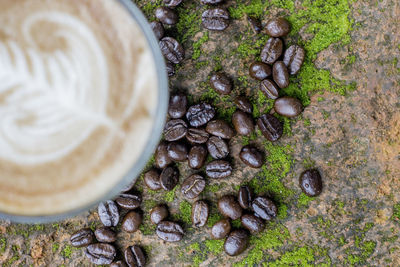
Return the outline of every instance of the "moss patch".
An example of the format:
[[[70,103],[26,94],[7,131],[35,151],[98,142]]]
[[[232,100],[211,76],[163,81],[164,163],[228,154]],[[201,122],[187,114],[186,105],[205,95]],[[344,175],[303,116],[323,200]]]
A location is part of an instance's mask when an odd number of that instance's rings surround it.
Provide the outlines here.
[[[191,224],[191,214],[192,206],[188,201],[184,200],[179,205],[179,211],[178,218],[184,222],[188,224]]]
[[[215,255],[221,254],[223,250],[224,240],[206,240],[205,243],[205,245],[208,251]]]

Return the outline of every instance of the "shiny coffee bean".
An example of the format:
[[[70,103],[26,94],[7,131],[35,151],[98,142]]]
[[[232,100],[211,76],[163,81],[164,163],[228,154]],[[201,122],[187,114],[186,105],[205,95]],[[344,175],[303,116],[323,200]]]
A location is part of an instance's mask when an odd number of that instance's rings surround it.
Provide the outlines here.
[[[168,149],[168,157],[174,161],[180,162],[185,161],[187,160],[188,154],[188,150],[187,146],[183,143],[179,142],[171,142],[168,146],[167,151]]]
[[[103,225],[108,227],[115,226],[118,224],[119,220],[119,213],[118,208],[115,202],[111,200],[108,200],[108,201],[100,203],[98,207],[98,213],[100,220],[103,224]]]
[[[265,30],[267,34],[273,37],[279,37],[286,36],[290,31],[290,25],[288,21],[286,19],[282,18],[272,18],[274,19],[270,19],[265,26]]]
[[[215,159],[220,159],[224,158],[228,156],[229,152],[228,144],[222,139],[219,137],[214,136],[210,137],[206,144],[209,154]]]
[[[171,25],[173,25],[177,23],[178,21],[178,17],[177,13],[173,10],[167,7],[158,7],[155,11],[155,17],[164,24]]]
[[[71,241],[72,246],[77,247],[84,247],[89,245],[95,242],[95,237],[91,229],[88,228],[84,228],[74,233],[70,238],[70,243]]]
[[[241,222],[243,227],[250,231],[251,234],[255,234],[259,233],[264,229],[265,225],[264,221],[260,218],[252,214],[246,214],[241,217]]]
[[[283,49],[283,42],[278,38],[270,38],[265,45],[261,52],[261,61],[267,64],[272,64],[281,56]]]
[[[179,170],[175,167],[166,167],[162,172],[160,176],[160,180],[161,186],[164,190],[171,191],[177,184],[179,180]]]
[[[234,130],[232,129],[228,123],[223,120],[216,119],[218,120],[213,120],[209,122],[208,123],[206,127],[206,131],[210,134],[215,136],[220,137],[224,139],[231,139],[235,134]]]
[[[245,97],[241,96],[240,96],[236,98],[235,101],[236,106],[242,111],[248,113],[252,113],[252,109],[253,110],[251,102]]]
[[[281,115],[289,118],[298,116],[303,110],[303,106],[300,100],[297,99],[292,97],[285,96],[277,99],[274,104],[274,108],[277,113]]]
[[[178,6],[180,3],[181,5],[182,0],[163,0],[164,4],[168,7],[173,7],[171,8]]]
[[[313,197],[317,196],[321,193],[322,189],[322,181],[320,173],[315,169],[310,169],[312,170],[307,170],[302,173],[299,180],[302,191],[307,195]]]
[[[156,232],[157,236],[161,239],[168,242],[176,242],[180,241],[183,237],[184,236],[184,232],[181,226],[178,224],[174,222],[166,221],[162,221],[157,225]]]
[[[166,65],[167,75],[170,77],[174,75],[175,75],[175,64],[171,63],[173,62],[168,61],[167,63],[166,61]]]
[[[248,209],[251,207],[251,203],[253,198],[253,193],[251,189],[247,186],[241,186],[238,192],[238,202],[243,209]]]
[[[230,93],[233,87],[231,79],[224,73],[214,73],[210,78],[210,84],[213,89],[218,93],[224,95],[226,95]]]
[[[238,255],[244,251],[247,248],[249,239],[249,235],[246,230],[242,229],[236,229],[238,230],[234,230],[230,233],[225,241],[224,245],[224,249],[226,253],[230,256],[234,256]]]
[[[264,114],[257,120],[257,125],[261,132],[264,136],[267,139],[272,142],[276,141],[282,136],[283,132],[283,123],[276,118],[275,116],[268,114]]]
[[[184,95],[172,95],[170,98],[169,102],[168,113],[171,118],[175,118],[176,119],[181,118],[186,114],[187,108],[187,97]]]
[[[200,193],[204,190],[206,183],[203,177],[197,174],[193,174],[184,180],[181,187],[181,191],[183,196],[188,199],[193,199],[199,196]]]
[[[283,62],[282,61],[278,61],[274,63],[273,68],[272,75],[273,73],[273,79],[277,85],[281,88],[286,88],[289,84],[289,74],[287,68]]]
[[[191,216],[192,222],[195,227],[203,227],[207,222],[209,214],[209,208],[207,203],[201,200],[199,200],[194,203],[192,207],[192,212]]]
[[[153,224],[157,224],[164,220],[168,217],[169,214],[168,209],[165,205],[156,205],[150,212],[150,219]]]
[[[144,181],[147,187],[152,190],[159,190],[163,187],[161,187],[160,179],[160,175],[157,170],[153,169],[150,170],[144,174]]]
[[[260,81],[264,80],[272,74],[272,71],[270,66],[262,62],[255,62],[251,64],[249,70],[249,75],[253,78]]]
[[[283,62],[287,67],[291,75],[294,75],[298,73],[304,61],[305,55],[305,50],[301,47],[297,45],[292,45],[285,51],[284,56]]]
[[[189,108],[186,114],[186,117],[192,127],[198,127],[207,124],[215,115],[215,109],[210,105],[206,103],[199,103],[201,104],[194,105]]]
[[[190,168],[195,169],[199,169],[204,166],[205,160],[206,162],[207,154],[208,154],[207,150],[204,146],[200,145],[196,146],[193,146],[190,150],[188,156],[188,164]]]
[[[139,213],[135,211],[130,211],[130,212],[126,214],[122,221],[121,226],[121,228],[125,231],[129,233],[132,233],[138,230],[140,225],[142,222],[142,215]]]
[[[164,35],[164,28],[161,22],[157,21],[154,21],[150,23],[150,25],[157,39],[160,40]]]
[[[210,9],[203,12],[202,17],[202,23],[203,27],[209,30],[221,31],[225,29],[229,26],[229,14],[227,10],[226,9],[218,8],[213,8],[215,9]]]
[[[127,247],[124,253],[124,257],[125,261],[128,266],[129,267],[144,267],[146,263],[146,259],[142,249],[139,246],[136,245]]]
[[[179,43],[178,41],[171,37],[164,37],[159,41],[159,45],[162,53],[165,58],[171,62],[175,64],[178,64],[183,61],[185,54],[185,52],[183,48]]]
[[[127,266],[124,261],[119,260],[119,261],[112,262],[110,265],[110,267],[127,267]]]
[[[231,218],[232,220],[236,220],[242,216],[242,209],[241,207],[234,196],[230,195],[225,195],[218,200],[218,209],[223,216]]]
[[[115,201],[120,207],[128,210],[132,210],[138,208],[140,205],[142,201],[142,197],[138,194],[121,194],[120,196],[115,199]]]
[[[256,34],[260,33],[262,31],[262,27],[261,22],[260,20],[254,17],[250,16],[248,16],[247,19],[251,26],[253,30]]]
[[[167,147],[168,149],[168,144],[165,142],[161,142],[157,148],[155,154],[155,166],[160,169],[163,169],[173,162],[170,158],[169,159]]]
[[[164,136],[165,140],[170,141],[176,141],[181,139],[185,137],[187,132],[187,123],[180,119],[174,119],[167,122],[164,128]]]
[[[85,251],[85,254],[88,259],[94,264],[98,265],[111,264],[114,259],[116,255],[116,250],[114,246],[110,244],[104,243],[95,243],[97,244],[92,244],[87,247]]]
[[[94,233],[96,238],[99,242],[106,243],[112,243],[116,241],[117,237],[117,235],[111,228],[107,227],[103,227],[96,229]]]
[[[243,136],[250,135],[254,130],[254,123],[251,115],[242,111],[238,110],[233,113],[232,118],[232,123],[236,131],[239,135],[245,135]]]
[[[201,0],[202,5],[203,4],[207,4],[212,5],[218,4],[224,1],[222,0]]]
[[[261,167],[263,164],[263,155],[257,148],[247,145],[242,148],[239,155],[240,158],[243,162],[244,163],[250,167],[255,168],[261,168]]]
[[[230,233],[231,229],[231,224],[229,219],[225,218],[220,220],[214,224],[211,230],[211,237],[214,239],[222,239],[224,238]]]
[[[260,84],[260,90],[269,98],[274,100],[278,98],[279,96],[279,88],[273,81],[269,79],[264,79]]]
[[[189,128],[186,134],[186,139],[192,144],[202,144],[206,143],[209,137],[209,134],[204,130],[206,129],[198,128]]]
[[[268,221],[276,217],[277,215],[277,208],[275,204],[269,199],[265,197],[259,196],[254,199],[252,203],[252,208],[256,215],[261,218]]]
[[[225,178],[231,175],[232,173],[232,167],[229,162],[222,160],[214,160],[206,165],[206,174],[208,177],[216,179]]]

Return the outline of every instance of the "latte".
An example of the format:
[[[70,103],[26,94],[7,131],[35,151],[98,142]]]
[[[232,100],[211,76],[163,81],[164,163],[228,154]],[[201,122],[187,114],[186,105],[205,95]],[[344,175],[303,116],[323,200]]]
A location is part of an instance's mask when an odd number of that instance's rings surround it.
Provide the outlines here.
[[[0,211],[20,215],[45,215],[61,213],[89,204],[98,199],[121,180],[142,153],[153,126],[158,94],[155,63],[145,36],[128,12],[118,1],[106,0],[1,0],[0,5]]]

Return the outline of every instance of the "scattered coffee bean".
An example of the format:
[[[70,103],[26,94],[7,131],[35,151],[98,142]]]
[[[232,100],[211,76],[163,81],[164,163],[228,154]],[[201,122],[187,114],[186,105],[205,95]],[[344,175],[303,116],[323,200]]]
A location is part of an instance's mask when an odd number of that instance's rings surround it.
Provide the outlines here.
[[[184,236],[184,232],[181,226],[178,224],[174,222],[166,221],[162,221],[157,225],[156,232],[157,236],[161,239],[168,242],[176,242],[180,241],[183,237]]]
[[[144,174],[144,181],[147,187],[152,190],[159,190],[163,187],[161,187],[160,179],[160,175],[157,170],[153,169],[150,170]]]
[[[168,213],[168,208],[164,205],[156,205],[150,212],[150,219],[153,224],[157,224],[164,220],[168,217],[169,211]]]
[[[176,141],[186,136],[187,130],[187,123],[180,119],[175,119],[167,122],[164,128],[164,136],[165,140],[170,141]]]
[[[195,227],[203,227],[207,222],[209,214],[209,208],[206,202],[199,200],[194,203],[192,207],[192,212],[191,216],[192,222]]]
[[[225,73],[214,73],[210,78],[210,84],[213,89],[218,93],[224,95],[226,95],[230,93],[233,87],[232,82]]]
[[[269,98],[274,100],[278,98],[279,96],[279,88],[274,82],[269,79],[264,79],[260,84],[260,90]]]
[[[249,236],[246,230],[242,229],[236,229],[238,230],[234,230],[230,233],[225,241],[224,245],[224,249],[226,253],[230,256],[234,256],[238,255],[244,251],[247,248],[248,244]]]
[[[228,123],[222,120],[215,120],[208,122],[208,123],[206,127],[206,131],[210,134],[215,136],[220,137],[224,139],[231,139],[234,135],[235,134],[233,129],[230,127]]]
[[[234,196],[230,195],[225,195],[218,200],[218,208],[220,212],[223,216],[231,218],[232,220],[236,220],[242,216],[242,209],[241,207]]]
[[[253,108],[252,110],[252,105],[250,101],[245,97],[241,96],[240,96],[235,99],[235,103],[239,109],[243,111],[243,112],[250,113],[251,115]]]
[[[177,13],[173,10],[167,7],[158,7],[155,11],[155,17],[164,24],[171,25],[173,25],[177,23],[178,21],[178,17]]]
[[[127,266],[123,261],[119,260],[119,261],[112,262],[110,265],[110,267],[127,267]]]
[[[246,214],[241,217],[241,222],[243,226],[243,227],[250,231],[250,233],[255,234],[259,233],[264,229],[265,225],[264,221],[260,218],[252,214]]]
[[[131,211],[127,213],[123,219],[121,224],[121,228],[125,231],[129,233],[132,233],[138,230],[140,225],[142,222],[142,218],[141,214],[135,211]]]
[[[222,160],[214,160],[206,165],[206,173],[208,177],[216,179],[224,178],[230,176],[232,173],[232,167],[229,163],[229,162]]]
[[[161,142],[157,148],[155,154],[155,166],[160,169],[163,169],[173,162],[170,158],[169,159],[167,147],[168,149],[168,144],[164,142]]]
[[[265,197],[261,196],[257,197],[253,200],[252,205],[253,210],[257,216],[265,220],[270,220],[276,217],[277,215],[277,208],[275,204],[269,199]]]
[[[204,146],[200,145],[196,146],[193,146],[190,150],[188,156],[188,164],[190,168],[195,169],[199,169],[204,166],[205,160],[206,162],[207,154],[208,154],[207,150]]]
[[[268,21],[265,27],[265,30],[267,34],[273,37],[280,37],[285,36],[289,33],[290,29],[290,25],[288,21],[286,19],[282,18],[273,18]]]
[[[168,191],[171,191],[177,184],[179,180],[179,171],[177,168],[173,167],[166,167],[162,172],[160,176],[160,181],[162,188]]]
[[[195,144],[202,144],[206,143],[209,137],[209,134],[204,130],[206,129],[198,128],[189,128],[186,135],[186,138],[190,143]]]
[[[248,209],[251,207],[251,203],[253,198],[253,194],[251,190],[248,186],[241,186],[238,193],[238,201],[240,205],[243,209]]]
[[[165,58],[171,62],[175,64],[178,64],[183,61],[185,54],[185,52],[183,48],[179,43],[178,41],[171,37],[164,37],[159,41],[159,45],[162,53]]]
[[[216,159],[220,159],[224,158],[228,156],[229,152],[228,144],[222,139],[219,137],[214,136],[210,137],[206,144],[207,146],[208,151],[213,158]]]
[[[171,142],[168,146],[168,157],[174,161],[180,162],[185,161],[187,160],[188,154],[188,150],[187,146],[183,143],[179,142]]]
[[[127,247],[124,253],[125,262],[127,263],[128,267],[144,267],[146,263],[146,259],[144,254],[142,250],[139,246],[135,245]]]
[[[248,16],[247,19],[255,33],[257,34],[261,32],[262,31],[262,27],[261,22],[260,20],[254,17],[250,16]]]
[[[182,117],[186,114],[187,108],[187,97],[184,95],[174,95],[170,97],[168,111],[169,117],[177,119]]]
[[[211,5],[218,4],[224,1],[222,0],[201,0],[202,5],[203,4],[207,4]]]
[[[108,201],[100,203],[98,207],[98,214],[100,219],[104,226],[111,227],[111,226],[115,226],[118,224],[119,220],[119,213],[118,208],[115,202],[111,200],[108,200]]]
[[[229,219],[225,218],[220,220],[214,224],[211,230],[211,237],[214,239],[222,239],[226,237],[229,233],[231,230],[231,224]]]
[[[283,132],[283,126],[282,122],[278,120],[275,116],[268,114],[264,114],[258,119],[257,124],[260,130],[266,139],[267,139],[272,142],[276,141],[282,136]]]
[[[164,4],[168,7],[173,7],[171,8],[178,6],[180,3],[181,5],[182,0],[163,0]]]
[[[198,127],[207,124],[215,115],[215,109],[210,105],[206,103],[199,103],[201,104],[194,105],[189,108],[186,114],[186,117],[192,127]]]
[[[301,67],[303,63],[305,56],[305,50],[301,47],[297,45],[291,45],[285,52],[283,61],[285,65],[286,65],[288,69],[290,74],[293,75],[297,74]]]
[[[96,238],[99,242],[107,243],[111,243],[115,242],[117,238],[117,234],[111,229],[108,227],[103,227],[96,229],[94,233]]]
[[[93,244],[89,245],[86,249],[85,254],[90,261],[94,264],[98,265],[111,264],[114,259],[116,255],[116,250],[114,246],[110,244],[104,243],[95,243],[97,244]]]
[[[175,75],[175,66],[172,62],[168,61],[166,64],[167,75],[170,77],[174,75]]]
[[[247,145],[242,148],[240,153],[239,156],[242,161],[247,165],[250,167],[255,168],[261,168],[261,167],[263,163],[263,156],[261,152],[257,149],[254,147]]]
[[[283,62],[282,61],[278,61],[274,63],[273,68],[273,79],[277,85],[281,88],[286,88],[289,84],[289,74],[287,68]]]
[[[252,118],[251,115],[242,111],[238,110],[233,113],[232,118],[232,123],[236,131],[239,135],[245,135],[243,136],[250,135],[254,130],[254,123]]]
[[[303,108],[302,103],[297,99],[292,97],[284,96],[286,97],[277,98],[279,99],[275,100],[274,107],[275,111],[279,114],[286,117],[295,117],[299,115],[302,112]]]
[[[130,183],[123,188],[122,187],[121,192],[126,192],[130,191],[133,187],[136,181],[136,179]]]
[[[310,169],[312,170],[307,170],[302,173],[299,180],[301,189],[307,195],[313,197],[317,196],[321,193],[322,189],[322,181],[321,176],[318,170],[314,169]]]
[[[84,228],[76,232],[70,237],[70,241],[73,247],[84,247],[89,245],[95,242],[94,234],[93,234],[92,230],[88,228]]]
[[[210,9],[203,12],[202,17],[202,23],[203,27],[209,30],[221,31],[225,29],[229,26],[229,14],[227,10],[220,8],[213,8],[215,9]]]
[[[203,177],[197,174],[193,174],[184,180],[181,187],[181,191],[183,196],[188,199],[193,199],[199,196],[200,193],[204,190],[206,183]]]
[[[157,21],[154,21],[150,23],[150,25],[157,39],[160,40],[164,35],[164,28],[161,22]]]
[[[262,62],[269,64],[272,64],[281,56],[283,48],[283,42],[278,38],[270,38],[265,45],[261,52],[261,58]]]
[[[121,194],[120,196],[115,199],[115,201],[120,207],[128,210],[132,210],[138,208],[140,205],[142,201],[142,197],[138,194]]]
[[[255,79],[261,81],[265,79],[271,75],[272,73],[271,67],[268,65],[262,62],[255,62],[250,65],[249,72],[250,76]]]

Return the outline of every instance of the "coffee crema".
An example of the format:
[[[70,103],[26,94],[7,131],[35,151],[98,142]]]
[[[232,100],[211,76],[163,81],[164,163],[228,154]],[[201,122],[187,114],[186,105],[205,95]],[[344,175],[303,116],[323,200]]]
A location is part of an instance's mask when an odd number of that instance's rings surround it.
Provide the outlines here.
[[[127,173],[141,154],[152,130],[157,102],[157,76],[153,57],[144,34],[125,8],[118,1],[104,0],[2,0],[0,6],[0,211],[20,215],[45,215],[61,213],[89,204],[98,199],[119,182]]]

